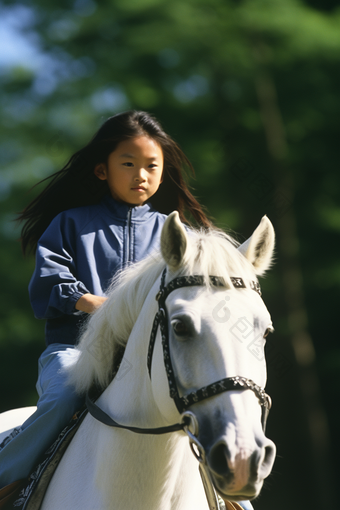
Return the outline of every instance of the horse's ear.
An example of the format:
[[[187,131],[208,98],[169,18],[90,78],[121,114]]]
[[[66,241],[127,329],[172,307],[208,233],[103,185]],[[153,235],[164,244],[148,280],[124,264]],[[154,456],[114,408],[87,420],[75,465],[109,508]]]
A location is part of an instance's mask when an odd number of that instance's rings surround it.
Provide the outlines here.
[[[161,249],[162,255],[170,270],[175,271],[180,267],[183,261],[185,253],[187,249],[187,235],[185,229],[179,219],[179,215],[176,210],[169,215],[164,224],[161,235]]]
[[[239,246],[238,250],[253,264],[257,275],[262,275],[270,267],[273,255],[275,240],[275,235],[273,226],[267,216],[264,216],[259,225],[255,230],[253,234],[249,239]]]

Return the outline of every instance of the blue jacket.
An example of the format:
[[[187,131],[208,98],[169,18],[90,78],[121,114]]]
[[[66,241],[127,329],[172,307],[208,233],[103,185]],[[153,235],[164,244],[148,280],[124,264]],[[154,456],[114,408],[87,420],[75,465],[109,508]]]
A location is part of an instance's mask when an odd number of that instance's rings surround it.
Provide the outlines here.
[[[160,235],[166,216],[157,212],[150,204],[134,207],[116,201],[108,195],[97,205],[66,210],[55,217],[38,242],[35,270],[29,285],[29,293],[32,307],[37,318],[46,320],[46,344],[56,343],[75,344],[79,334],[79,327],[87,315],[74,309],[77,300],[86,293],[103,296],[114,274],[129,263],[141,260],[154,248],[159,246]]]

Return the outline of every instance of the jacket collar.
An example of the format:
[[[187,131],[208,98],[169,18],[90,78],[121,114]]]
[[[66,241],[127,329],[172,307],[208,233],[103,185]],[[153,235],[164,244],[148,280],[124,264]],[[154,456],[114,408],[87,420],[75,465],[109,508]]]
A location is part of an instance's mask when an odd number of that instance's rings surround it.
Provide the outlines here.
[[[131,220],[138,221],[143,221],[147,219],[157,211],[148,202],[141,206],[133,206],[129,204],[123,202],[119,202],[110,196],[108,195],[104,197],[101,203],[107,208],[114,217],[124,220],[130,215]]]

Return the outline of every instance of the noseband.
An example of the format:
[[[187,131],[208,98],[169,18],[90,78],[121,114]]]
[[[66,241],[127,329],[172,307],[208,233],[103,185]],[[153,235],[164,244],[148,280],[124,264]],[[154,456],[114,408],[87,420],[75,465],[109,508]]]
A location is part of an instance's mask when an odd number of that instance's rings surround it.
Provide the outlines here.
[[[168,315],[165,301],[170,293],[179,288],[205,285],[204,276],[197,275],[176,277],[165,286],[166,269],[164,269],[161,279],[160,289],[156,297],[158,304],[158,310],[153,323],[148,351],[147,366],[151,378],[152,359],[157,332],[159,325],[161,333],[164,361],[169,387],[170,395],[182,417],[182,422],[168,427],[151,428],[138,428],[118,424],[95,404],[87,394],[86,399],[86,404],[89,411],[92,416],[103,423],[112,427],[123,428],[137,433],[148,434],[162,434],[185,429],[190,425],[191,421],[186,412],[190,406],[226,391],[251,389],[257,398],[261,407],[261,422],[264,431],[271,404],[271,399],[264,389],[250,379],[240,376],[225,378],[181,397],[178,390],[171,359],[169,342]],[[225,283],[222,278],[210,275],[210,283],[217,287],[225,287]],[[231,277],[234,288],[246,288],[245,284],[242,278]],[[251,281],[250,284],[252,289],[261,295],[261,290],[258,282]]]

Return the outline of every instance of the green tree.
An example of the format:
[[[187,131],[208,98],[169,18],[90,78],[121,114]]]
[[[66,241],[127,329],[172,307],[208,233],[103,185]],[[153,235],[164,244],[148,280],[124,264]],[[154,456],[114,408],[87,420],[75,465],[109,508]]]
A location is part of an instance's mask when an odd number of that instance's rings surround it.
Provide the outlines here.
[[[278,444],[279,457],[273,475],[255,508],[321,508],[335,504],[320,479],[317,463],[325,473],[338,470],[340,415],[333,409],[340,396],[337,310],[340,267],[337,252],[340,222],[338,157],[337,153],[339,100],[340,10],[333,8],[332,1],[262,0],[119,0],[97,3],[92,0],[1,3],[2,18],[15,22],[36,56],[19,65],[6,67],[1,74],[1,172],[0,176],[1,210],[1,312],[0,345],[2,388],[9,384],[10,391],[2,397],[2,408],[34,403],[35,358],[43,348],[43,325],[32,318],[26,289],[35,261],[22,258],[16,239],[20,232],[10,220],[31,198],[26,189],[61,166],[76,149],[83,145],[107,116],[128,108],[145,109],[154,113],[184,149],[196,167],[195,191],[219,226],[249,235],[265,213],[271,218],[278,233],[277,264],[263,284],[265,300],[274,318],[276,337],[268,346],[269,391],[275,398],[268,432]],[[333,447],[332,466],[327,465],[327,424],[322,405],[326,410]]]

